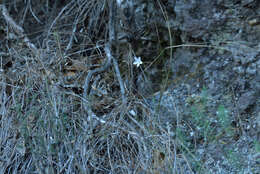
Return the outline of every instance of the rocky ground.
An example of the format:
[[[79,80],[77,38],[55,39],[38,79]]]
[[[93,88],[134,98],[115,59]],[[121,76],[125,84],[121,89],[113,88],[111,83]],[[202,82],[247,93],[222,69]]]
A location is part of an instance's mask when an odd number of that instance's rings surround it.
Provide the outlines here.
[[[171,21],[171,25],[178,33],[179,43],[184,45],[201,44],[201,47],[191,46],[185,46],[175,49],[172,61],[166,61],[166,66],[170,68],[172,73],[169,78],[170,84],[167,90],[161,94],[159,93],[154,96],[157,100],[151,104],[156,105],[159,100],[163,113],[159,112],[159,119],[164,123],[170,122],[177,126],[184,132],[188,142],[193,143],[197,138],[197,144],[194,152],[199,160],[203,160],[207,169],[212,173],[257,173],[259,170],[259,152],[255,145],[259,144],[260,90],[260,81],[259,22],[253,23],[258,20],[259,1],[176,1],[175,8],[175,18]],[[222,123],[220,111],[225,115],[226,123]],[[177,117],[179,120],[179,125],[177,124]],[[225,130],[228,126],[230,130]],[[196,117],[200,117],[198,121]],[[210,45],[215,47],[208,47]]]

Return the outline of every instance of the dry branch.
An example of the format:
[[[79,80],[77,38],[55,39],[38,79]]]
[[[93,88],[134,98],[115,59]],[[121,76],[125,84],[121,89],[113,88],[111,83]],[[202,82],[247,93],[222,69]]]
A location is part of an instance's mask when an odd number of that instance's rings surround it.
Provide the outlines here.
[[[85,80],[85,82],[83,88],[84,88],[83,97],[85,100],[84,109],[88,114],[88,115],[90,122],[91,129],[93,130],[94,126],[95,128],[93,121],[93,117],[95,117],[95,115],[92,110],[90,106],[89,99],[90,85],[90,81],[93,75],[100,73],[108,69],[111,65],[111,56],[108,56],[107,59],[106,63],[100,68],[95,69],[90,71],[87,76]],[[108,49],[106,45],[105,50]]]
[[[127,101],[126,99],[124,85],[120,72],[118,64],[117,59],[112,56],[111,50],[111,46],[117,44],[117,35],[116,26],[117,22],[116,19],[117,5],[115,1],[113,0],[111,0],[109,4],[109,40],[110,50],[109,48],[106,52],[107,56],[111,56],[116,74],[117,78],[119,82],[123,105],[125,105]]]
[[[16,23],[13,19],[9,14],[7,8],[6,9],[5,5],[0,5],[1,11],[2,9],[2,14],[5,20],[11,27],[14,31],[20,38],[23,38],[23,42],[25,43],[27,47],[31,49],[34,53],[38,53],[38,50],[36,46],[32,43],[31,43],[29,39],[26,35],[23,28],[17,24]]]
[[[84,85],[84,91],[83,96],[86,100],[87,99],[90,91],[90,86],[89,88],[91,77],[95,74],[100,73],[106,70],[110,67],[111,63],[111,60],[113,60],[113,64],[115,69],[116,75],[119,82],[121,92],[122,96],[123,103],[126,103],[125,91],[122,78],[120,74],[120,73],[117,61],[113,56],[112,53],[112,48],[111,48],[114,42],[116,42],[117,36],[116,29],[115,31],[116,17],[115,19],[116,13],[116,4],[114,0],[111,0],[109,6],[110,11],[109,12],[109,42],[105,47],[105,52],[107,57],[107,61],[104,65],[103,67],[95,69],[89,72],[86,78]],[[89,107],[86,108],[90,109]]]

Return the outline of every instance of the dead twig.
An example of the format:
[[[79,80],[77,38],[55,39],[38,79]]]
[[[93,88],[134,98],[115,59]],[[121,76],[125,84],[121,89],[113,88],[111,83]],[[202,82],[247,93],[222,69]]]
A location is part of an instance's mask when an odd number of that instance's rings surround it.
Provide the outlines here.
[[[90,71],[87,76],[83,87],[84,88],[83,97],[85,99],[84,109],[88,114],[88,117],[90,124],[91,129],[92,131],[95,126],[93,122],[94,120],[92,119],[96,117],[91,108],[89,99],[90,85],[90,81],[93,75],[100,73],[108,69],[111,65],[111,56],[107,56],[107,60],[105,64],[100,68],[95,69]],[[105,50],[108,49],[106,45]]]
[[[116,43],[117,37],[115,29],[116,20],[115,22],[116,9],[116,5],[114,0],[111,0],[109,6],[110,9],[109,14],[109,43],[106,44],[104,49],[106,54],[107,60],[105,64],[100,68],[95,69],[90,71],[87,76],[85,80],[84,87],[83,97],[85,100],[84,108],[85,110],[88,114],[88,118],[90,123],[90,127],[93,129],[94,123],[93,123],[95,116],[91,108],[89,99],[90,85],[90,81],[93,75],[100,73],[107,70],[111,65],[111,61],[113,61],[113,63],[117,78],[119,82],[122,98],[123,106],[126,106],[126,102],[127,102],[125,95],[125,91],[122,78],[119,69],[117,60],[113,57],[112,53],[112,49],[113,43]]]
[[[112,56],[111,47],[111,45],[112,47],[114,42],[116,44],[118,40],[117,39],[116,25],[117,23],[116,19],[117,5],[115,1],[113,0],[111,0],[109,4],[109,40],[110,49],[108,49],[106,50],[106,54],[109,58],[110,55],[111,57],[118,81],[120,86],[120,90],[121,92],[123,105],[126,105],[127,100],[126,100],[124,84],[121,76],[118,64],[117,59]]]
[[[5,5],[0,5],[1,11],[3,16],[5,20],[12,28],[17,35],[21,38],[23,38],[23,42],[25,43],[27,47],[31,49],[34,53],[38,53],[38,48],[32,43],[31,43],[29,39],[26,35],[23,28],[17,24],[9,14],[7,8],[6,9]]]
[[[87,99],[90,91],[90,81],[93,75],[99,73],[100,73],[106,70],[110,67],[111,63],[111,60],[113,60],[113,64],[115,69],[116,75],[119,82],[121,92],[122,96],[123,103],[126,103],[125,91],[122,78],[120,74],[119,68],[118,65],[117,60],[112,56],[111,47],[116,40],[115,23],[116,23],[115,18],[116,12],[116,6],[115,1],[111,0],[109,6],[110,9],[109,14],[109,42],[110,43],[106,44],[105,49],[104,47],[107,58],[107,62],[100,68],[95,69],[90,71],[87,76],[84,85],[84,89],[83,96],[86,100]],[[88,106],[86,109],[90,109]]]
[[[117,59],[116,59],[112,56],[111,56],[112,58],[114,67],[118,81],[119,81],[120,89],[122,97],[123,104],[126,104],[127,100],[126,101],[125,90],[124,85],[120,72],[118,64]]]
[[[84,85],[83,89],[84,88],[83,96],[86,100],[87,99],[90,91],[90,81],[93,75],[98,74],[96,73],[100,73],[106,70],[111,66],[111,62],[112,56],[107,56],[107,60],[105,64],[102,67],[98,68],[95,69],[90,71],[88,74],[84,84]],[[108,50],[109,50],[108,45],[105,46],[105,51]]]

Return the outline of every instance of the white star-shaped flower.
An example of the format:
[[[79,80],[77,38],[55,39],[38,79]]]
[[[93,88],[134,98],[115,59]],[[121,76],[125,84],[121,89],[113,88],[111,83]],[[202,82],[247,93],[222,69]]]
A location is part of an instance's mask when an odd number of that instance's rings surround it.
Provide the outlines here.
[[[133,64],[137,66],[138,67],[142,64],[144,63],[141,61],[141,57],[134,57],[134,59],[135,59]]]

